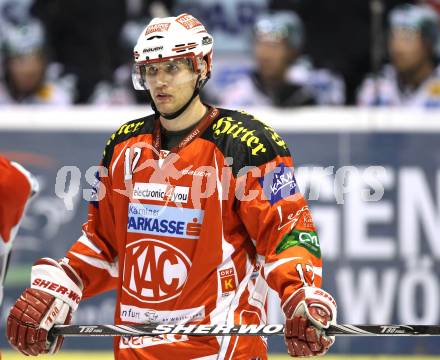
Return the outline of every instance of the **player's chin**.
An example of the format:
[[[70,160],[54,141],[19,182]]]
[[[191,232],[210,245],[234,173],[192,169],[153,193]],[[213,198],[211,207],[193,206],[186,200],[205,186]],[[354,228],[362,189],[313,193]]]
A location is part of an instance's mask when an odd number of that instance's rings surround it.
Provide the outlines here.
[[[155,102],[156,107],[160,113],[167,114],[171,114],[179,110],[179,108],[173,103],[165,102],[157,101],[159,102]]]

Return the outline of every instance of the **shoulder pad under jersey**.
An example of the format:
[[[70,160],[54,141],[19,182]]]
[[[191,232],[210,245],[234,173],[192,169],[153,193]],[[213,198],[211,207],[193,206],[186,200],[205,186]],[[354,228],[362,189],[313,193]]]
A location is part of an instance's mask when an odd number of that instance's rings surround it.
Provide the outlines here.
[[[219,109],[220,113],[216,120],[214,120],[211,126],[206,130],[202,136],[203,139],[213,142],[225,157],[233,157],[232,171],[235,177],[239,170],[245,166],[260,166],[272,160],[277,156],[291,156],[286,142],[277,134],[273,128],[257,119],[252,115],[242,111],[236,111],[223,109]]]
[[[104,150],[103,155],[102,165],[106,167],[110,164],[113,155],[114,147],[118,144],[123,142],[131,138],[140,134],[145,134],[152,133],[154,124],[154,115],[150,115],[145,117],[129,121],[121,126],[112,134],[107,142]]]

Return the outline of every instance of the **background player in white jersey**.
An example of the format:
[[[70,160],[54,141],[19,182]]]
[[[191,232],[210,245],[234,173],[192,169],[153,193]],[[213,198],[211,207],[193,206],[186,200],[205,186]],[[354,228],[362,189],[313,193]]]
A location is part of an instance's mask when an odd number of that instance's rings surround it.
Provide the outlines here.
[[[388,52],[391,63],[383,67],[382,71],[378,74],[370,76],[363,82],[358,95],[358,104],[362,106],[404,106],[434,108],[440,107],[440,69],[438,65],[439,48],[439,19],[437,13],[428,6],[414,5],[400,5],[392,10],[389,17],[389,27]]]
[[[199,21],[188,13],[176,17],[154,18],[141,33],[134,50],[134,85],[151,95],[154,114],[125,123],[110,138],[105,148],[96,188],[82,236],[59,262],[49,258],[38,259],[31,271],[31,286],[24,291],[11,310],[7,322],[7,338],[12,346],[27,355],[57,352],[62,343],[62,336],[49,340],[48,333],[55,324],[67,324],[82,299],[113,289],[117,291],[115,318],[117,324],[147,323],[152,319],[160,323],[223,324],[264,324],[267,320],[266,297],[269,286],[278,292],[286,318],[285,342],[291,356],[323,355],[335,341],[325,333],[325,329],[336,322],[336,301],[322,289],[322,261],[318,236],[306,201],[300,192],[294,176],[292,159],[286,143],[273,129],[246,112],[216,108],[201,102],[199,92],[208,79],[212,70],[213,38]],[[116,359],[267,359],[267,345],[265,337],[218,337],[214,336],[194,337],[186,336],[176,337],[116,338],[114,343]]]

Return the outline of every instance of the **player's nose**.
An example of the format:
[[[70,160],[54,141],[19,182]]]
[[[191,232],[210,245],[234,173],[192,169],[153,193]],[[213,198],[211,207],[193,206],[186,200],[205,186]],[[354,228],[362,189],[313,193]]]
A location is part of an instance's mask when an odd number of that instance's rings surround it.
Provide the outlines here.
[[[167,86],[171,80],[172,76],[162,69],[159,69],[155,79],[158,87]]]

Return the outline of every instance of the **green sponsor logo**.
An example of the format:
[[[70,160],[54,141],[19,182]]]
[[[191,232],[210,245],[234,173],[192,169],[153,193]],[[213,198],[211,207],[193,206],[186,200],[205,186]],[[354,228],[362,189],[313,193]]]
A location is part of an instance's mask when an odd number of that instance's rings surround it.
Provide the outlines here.
[[[288,248],[296,246],[300,246],[305,248],[317,258],[321,258],[321,254],[320,245],[317,233],[312,231],[304,231],[292,230],[291,232],[283,236],[282,240],[278,245],[276,249],[276,253],[278,254],[282,252]]]

